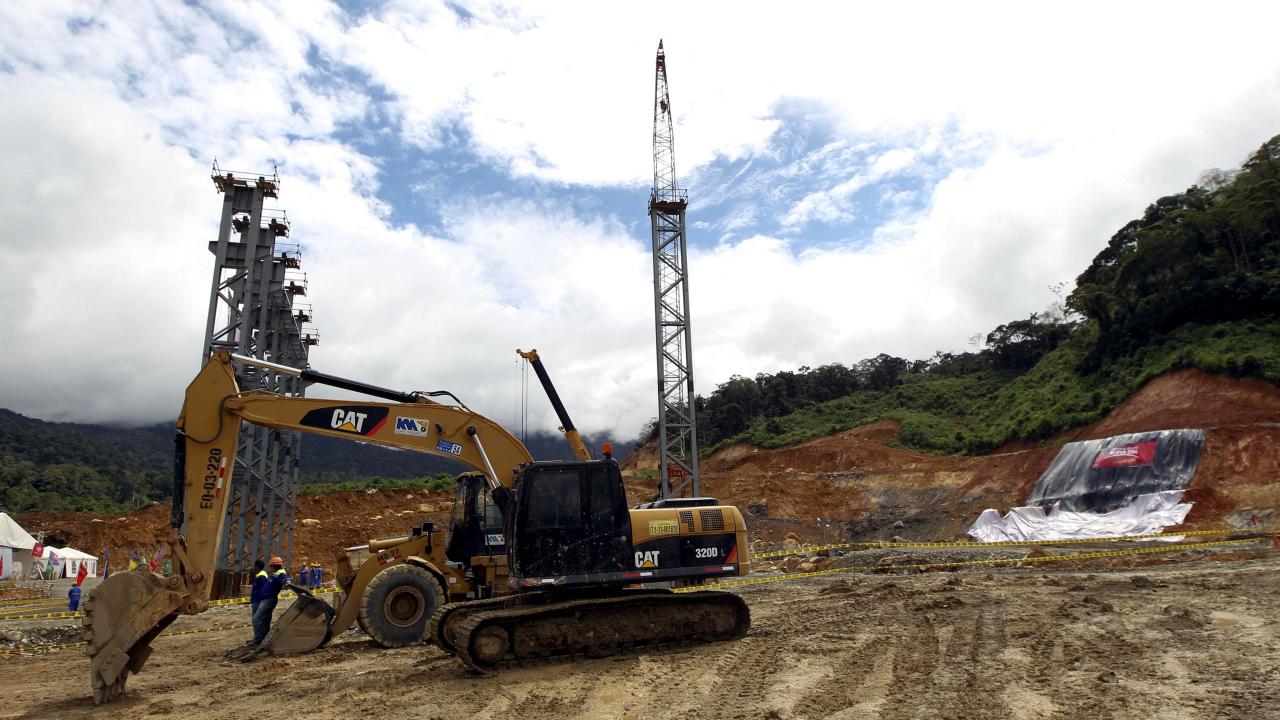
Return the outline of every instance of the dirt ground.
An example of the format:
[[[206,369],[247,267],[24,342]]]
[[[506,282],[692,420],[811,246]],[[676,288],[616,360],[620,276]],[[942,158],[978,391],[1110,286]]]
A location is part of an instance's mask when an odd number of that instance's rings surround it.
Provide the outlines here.
[[[1254,551],[1188,559],[1140,568],[1000,569],[896,575],[839,574],[739,588],[752,610],[754,628],[740,641],[625,657],[585,660],[506,670],[489,677],[468,676],[457,661],[431,645],[381,651],[353,631],[313,654],[243,664],[225,661],[221,654],[247,636],[247,628],[159,639],[145,672],[131,679],[126,697],[108,708],[94,709],[88,698],[88,661],[77,647],[41,656],[0,658],[1,718],[301,717],[320,718],[662,718],[788,719],[925,718],[1280,718],[1280,553]],[[244,608],[224,608],[180,620],[173,629],[225,626],[247,621]]]

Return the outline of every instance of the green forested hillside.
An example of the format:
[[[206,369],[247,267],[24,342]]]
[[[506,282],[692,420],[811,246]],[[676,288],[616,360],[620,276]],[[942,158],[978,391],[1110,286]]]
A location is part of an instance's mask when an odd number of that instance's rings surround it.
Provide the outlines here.
[[[939,353],[927,360],[913,361],[882,355],[848,366],[837,364],[732,379],[698,402],[700,445],[708,452],[740,440],[766,447],[778,447],[884,418],[901,420],[903,445],[932,452],[984,452],[1014,440],[1040,440],[1100,418],[1153,377],[1181,367],[1280,381],[1280,138],[1270,139],[1235,172],[1207,172],[1201,184],[1156,201],[1138,218],[1120,229],[1081,275],[1064,305],[1000,326],[987,335],[982,350],[958,354]]]
[[[0,510],[11,513],[64,510],[109,513],[126,512],[152,501],[167,500],[172,493],[173,423],[163,423],[136,428],[45,422],[0,408]],[[316,435],[306,435],[303,439],[299,480],[309,492],[370,487],[453,487],[451,480],[440,480],[465,469],[457,463],[426,454],[395,450]],[[536,459],[560,459],[572,456],[568,444],[561,434],[537,433],[525,437],[525,444]],[[629,444],[615,443],[621,453],[629,452]],[[589,446],[598,448],[598,443],[586,437]]]
[[[122,451],[90,439],[76,425],[47,423],[0,409],[0,509],[12,513],[40,510],[62,510],[123,512],[149,501],[168,497],[171,480],[163,465],[158,466],[143,454]]]

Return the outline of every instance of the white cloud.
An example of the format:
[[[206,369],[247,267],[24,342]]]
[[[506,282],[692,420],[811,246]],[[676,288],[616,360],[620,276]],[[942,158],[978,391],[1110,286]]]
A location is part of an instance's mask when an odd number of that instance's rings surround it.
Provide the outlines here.
[[[800,229],[813,221],[830,223],[849,222],[857,216],[851,197],[860,190],[890,175],[898,173],[912,167],[917,155],[916,151],[908,148],[893,148],[877,156],[867,158],[867,169],[855,170],[853,175],[831,186],[808,194],[795,203],[781,219],[781,224],[789,229]],[[838,163],[847,172],[851,162]]]
[[[202,245],[216,233],[216,218],[202,164],[162,141],[155,122],[99,91],[0,75],[0,95],[25,99],[0,113],[0,136],[23,141],[5,144],[4,153],[9,171],[0,176],[0,213],[9,228],[0,244],[0,332],[6,348],[0,359],[0,405],[54,419],[111,420],[176,416],[185,378],[196,371],[210,272]]]
[[[375,196],[382,162],[341,139],[378,131],[364,121],[389,114],[401,140],[426,148],[464,149],[520,178],[538,178],[567,195],[600,186],[643,187],[649,180],[653,47],[663,35],[670,60],[679,174],[693,182],[694,209],[714,198],[730,209],[725,218],[690,217],[722,232],[747,235],[760,217],[758,200],[785,184],[802,197],[783,219],[788,238],[753,235],[692,251],[693,328],[699,387],[704,394],[732,374],[856,360],[880,352],[919,358],[1049,303],[1048,284],[1073,278],[1113,231],[1159,194],[1181,190],[1207,167],[1232,167],[1272,132],[1280,106],[1280,61],[1270,47],[1277,11],[1269,6],[1087,5],[1055,10],[1019,4],[983,8],[945,3],[922,7],[824,6],[820,14],[751,3],[681,5],[678,24],[648,4],[476,5],[465,19],[443,2],[391,3],[354,18],[330,3],[239,3],[204,9],[181,3],[88,3],[1,5],[0,148],[6,156],[0,211],[11,230],[0,237],[0,405],[46,418],[155,420],[172,416],[199,351],[219,201],[205,176],[210,158],[240,171],[282,166],[282,199],[302,243],[322,344],[312,357],[319,369],[405,389],[450,388],[479,409],[510,421],[517,373],[515,347],[538,346],[580,426],[630,433],[655,410],[650,264],[642,198],[631,216],[570,212],[562,197],[469,199],[450,195],[450,169],[441,163],[419,184],[448,199],[437,234],[389,220],[393,211]],[[889,208],[915,208],[849,245],[804,249],[802,229],[815,220],[838,223],[862,213],[854,194],[879,178],[929,172],[927,186],[876,199]],[[751,158],[777,158],[790,130],[808,116],[836,128],[838,140],[770,173],[757,172]],[[745,158],[742,175],[718,188],[698,188],[699,175],[715,158]],[[536,423],[553,427],[549,408],[539,408]]]

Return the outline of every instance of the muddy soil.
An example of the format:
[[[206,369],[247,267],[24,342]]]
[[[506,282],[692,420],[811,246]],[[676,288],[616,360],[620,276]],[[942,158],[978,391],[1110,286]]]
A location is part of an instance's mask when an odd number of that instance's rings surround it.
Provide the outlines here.
[[[88,660],[75,648],[41,656],[0,658],[1,718],[301,717],[318,718],[678,718],[771,719],[1042,718],[1096,720],[1113,718],[1278,718],[1280,710],[1280,552],[1241,560],[1186,560],[1151,567],[1071,570],[1011,569],[896,575],[841,574],[740,588],[753,613],[753,630],[740,641],[627,657],[595,659],[503,671],[489,678],[467,675],[457,661],[430,645],[383,651],[351,632],[313,654],[243,664],[223,661],[222,652],[246,638],[247,628],[159,639],[145,672],[131,679],[126,697],[108,709],[94,709],[88,698]],[[175,630],[246,622],[247,610],[231,607],[177,621]]]

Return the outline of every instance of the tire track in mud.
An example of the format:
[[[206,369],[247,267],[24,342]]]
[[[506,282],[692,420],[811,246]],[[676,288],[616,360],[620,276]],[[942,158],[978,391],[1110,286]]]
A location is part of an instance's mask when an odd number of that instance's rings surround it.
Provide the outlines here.
[[[812,625],[825,623],[838,614],[834,608],[823,608],[814,613],[795,613],[792,598],[777,589],[769,588],[743,594],[753,610],[752,629],[747,636],[734,642],[699,648],[687,657],[697,666],[710,659],[702,672],[685,672],[664,679],[670,691],[653,693],[636,717],[676,716],[686,718],[759,718],[761,707],[768,705],[778,683],[785,681],[795,660],[787,646],[794,642],[797,632],[804,633]]]
[[[831,655],[829,643],[849,646],[850,640],[838,633],[857,621],[856,606],[840,602],[806,602],[805,612],[796,612],[796,602],[809,600],[812,590],[763,588],[745,592],[753,613],[753,628],[747,636],[735,642],[693,647],[686,652],[645,655],[624,664],[623,695],[631,699],[622,704],[622,717],[732,718],[789,717],[793,706],[805,709],[795,717],[811,716],[807,699],[823,682],[837,676],[829,661]],[[608,715],[583,713],[582,717]]]
[[[278,714],[330,720],[372,716],[382,720],[476,718],[680,720],[824,720],[986,718],[1074,720],[1145,717],[1184,720],[1280,717],[1280,558],[1135,570],[1060,573],[1016,572],[841,576],[743,588],[754,617],[752,633],[738,641],[506,670],[485,678],[466,674],[457,660],[430,645],[382,651],[353,634],[309,654],[245,664],[221,661],[222,652],[245,638],[234,632],[158,640],[156,653],[111,714],[124,720],[177,716],[191,719]],[[16,694],[0,712],[0,718],[100,718],[87,699],[87,658],[70,652],[22,659],[5,666],[14,684],[44,687],[42,698]]]
[[[963,600],[957,595],[944,595],[934,600],[910,604],[902,611],[914,619],[911,625],[914,635],[909,640],[919,653],[913,662],[895,666],[894,683],[898,686],[883,717],[888,719],[920,717],[919,708],[932,708],[931,716],[942,718],[1008,718],[1013,716],[1000,700],[1000,692],[1008,683],[1001,658],[1007,638],[1000,629],[1004,621],[996,605]]]

